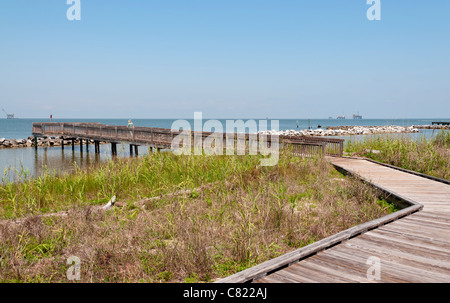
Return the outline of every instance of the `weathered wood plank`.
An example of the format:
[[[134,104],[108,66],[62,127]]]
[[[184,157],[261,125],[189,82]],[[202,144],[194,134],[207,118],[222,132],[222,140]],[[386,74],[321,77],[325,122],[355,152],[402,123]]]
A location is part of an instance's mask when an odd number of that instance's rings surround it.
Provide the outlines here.
[[[427,218],[427,219],[439,222],[446,223],[450,223],[450,217],[448,214],[436,213],[429,212],[425,210],[423,210],[423,211],[415,213],[414,216],[418,218]]]
[[[360,260],[363,268],[369,269],[370,265],[365,264],[369,257],[376,257],[380,258],[380,281],[391,282],[392,280],[396,280],[404,282],[419,283],[429,283],[442,282],[446,278],[439,277],[435,277],[434,274],[427,274],[426,271],[416,269],[416,268],[388,260],[377,254],[361,249],[339,246],[330,250],[330,254],[343,258]]]
[[[413,235],[407,235],[387,230],[376,229],[365,234],[367,236],[383,239],[381,240],[386,241],[392,241],[405,244],[409,246],[418,247],[435,252],[440,253],[445,256],[450,254],[450,244],[446,246],[444,242],[437,243],[434,241],[423,238],[419,238]]]
[[[450,242],[450,233],[443,231],[442,228],[436,227],[425,226],[424,224],[416,224],[413,222],[409,222],[405,219],[406,220],[399,220],[392,223],[389,228],[403,229],[402,230],[410,232],[414,232],[415,234],[432,237],[433,238],[440,239],[446,242]]]
[[[362,282],[374,282],[367,277],[367,273],[370,265],[367,264],[367,258],[359,258],[352,255],[344,254],[340,251],[335,249],[330,249],[325,252],[320,254],[320,258],[324,259],[325,261],[332,262],[336,259],[339,265],[345,267],[344,271],[345,270],[352,272],[359,273]],[[399,276],[389,274],[389,272],[384,272],[382,278],[384,278],[378,282],[383,282],[394,283],[392,282],[401,283],[408,282],[408,280],[397,277]]]
[[[407,218],[407,222],[410,222],[416,224],[432,227],[442,228],[444,229],[448,229],[450,233],[450,222],[442,222],[440,221],[422,217],[414,217],[410,216]]]
[[[349,240],[348,247],[354,250],[354,254],[361,252],[373,254],[381,260],[381,267],[387,269],[392,273],[397,273],[400,275],[405,275],[405,278],[414,279],[417,281],[430,282],[440,282],[449,281],[450,277],[447,270],[443,273],[435,267],[424,265],[416,261],[414,262],[410,262],[406,259],[400,259],[387,251],[388,250],[382,251],[378,250],[374,247],[367,244],[357,243]]]
[[[316,280],[330,283],[343,282],[362,282],[362,279],[360,275],[356,275],[348,271],[343,271],[333,266],[329,263],[325,263],[319,259],[315,258],[302,261],[290,267],[289,270],[294,273],[299,274],[306,270],[310,270],[309,276],[318,276]]]
[[[350,240],[347,245],[351,247],[356,247],[359,249],[364,248],[364,250],[376,253],[383,260],[388,260],[400,264],[408,265],[423,270],[427,270],[431,272],[446,274],[450,278],[450,262],[441,256],[430,252],[425,253],[424,251],[417,248],[413,250],[412,247],[406,248],[389,242],[389,245],[385,245],[381,242],[360,237]]]

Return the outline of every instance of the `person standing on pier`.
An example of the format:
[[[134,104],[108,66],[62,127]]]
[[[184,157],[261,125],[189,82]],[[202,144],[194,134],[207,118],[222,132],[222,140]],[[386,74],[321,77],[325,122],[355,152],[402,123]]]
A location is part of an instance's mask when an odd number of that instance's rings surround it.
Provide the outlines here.
[[[131,119],[128,120],[128,124],[127,126],[130,131],[130,136],[133,137],[134,124],[132,123]]]

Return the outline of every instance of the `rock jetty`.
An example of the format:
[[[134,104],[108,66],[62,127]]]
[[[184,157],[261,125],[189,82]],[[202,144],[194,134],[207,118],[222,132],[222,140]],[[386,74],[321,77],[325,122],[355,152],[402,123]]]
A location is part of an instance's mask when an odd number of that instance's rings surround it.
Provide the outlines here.
[[[34,147],[35,145],[34,137],[31,136],[26,139],[12,139],[0,138],[0,148],[17,148],[30,147]],[[66,145],[71,145],[73,140],[68,140],[61,137],[48,137],[46,138],[38,138],[37,143],[37,147],[44,146],[42,147],[49,146],[47,147],[56,146],[61,146],[62,142]],[[79,146],[80,140],[75,138],[74,144]],[[89,143],[94,143],[94,140],[89,140]]]
[[[263,131],[259,133],[266,134],[277,134],[281,136],[337,136],[360,135],[387,134],[390,133],[416,133],[420,131],[412,126],[408,127],[400,126],[340,126],[338,127],[327,127],[327,129],[318,128],[318,129],[291,130],[271,131]]]
[[[450,130],[450,125],[418,125],[413,127],[416,127],[414,128],[421,129],[436,129],[440,130],[438,129]]]

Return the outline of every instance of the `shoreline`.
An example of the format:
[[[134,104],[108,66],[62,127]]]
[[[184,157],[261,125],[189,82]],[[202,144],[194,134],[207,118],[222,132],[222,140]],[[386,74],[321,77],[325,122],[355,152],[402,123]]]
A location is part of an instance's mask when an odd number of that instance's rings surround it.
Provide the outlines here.
[[[25,139],[12,139],[0,138],[0,149],[28,148],[35,147],[34,137],[30,136]],[[37,138],[37,147],[53,147],[62,146],[62,141],[66,147],[66,145],[71,146],[72,144],[72,139],[68,140],[61,136],[53,136],[44,138],[41,137]],[[74,141],[74,145],[80,145],[80,138],[76,138]],[[94,140],[89,140],[89,143],[94,143]],[[100,142],[101,145],[105,142]],[[82,140],[86,141],[85,139]]]

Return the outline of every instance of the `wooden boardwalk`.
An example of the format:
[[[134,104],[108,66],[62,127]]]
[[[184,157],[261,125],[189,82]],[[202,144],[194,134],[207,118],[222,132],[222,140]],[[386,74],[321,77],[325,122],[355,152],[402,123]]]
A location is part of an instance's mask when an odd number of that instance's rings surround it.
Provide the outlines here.
[[[375,163],[364,159],[342,158],[329,158],[332,164],[339,169],[358,176],[385,191],[408,202],[410,206],[396,213],[401,214],[385,220],[381,218],[374,221],[372,225],[368,223],[323,240],[318,244],[313,244],[281,257],[274,259],[222,280],[218,282],[286,283],[311,282],[330,283],[349,282],[385,282],[389,283],[402,282],[450,282],[450,184],[441,182]],[[359,235],[358,228],[362,231]]]

